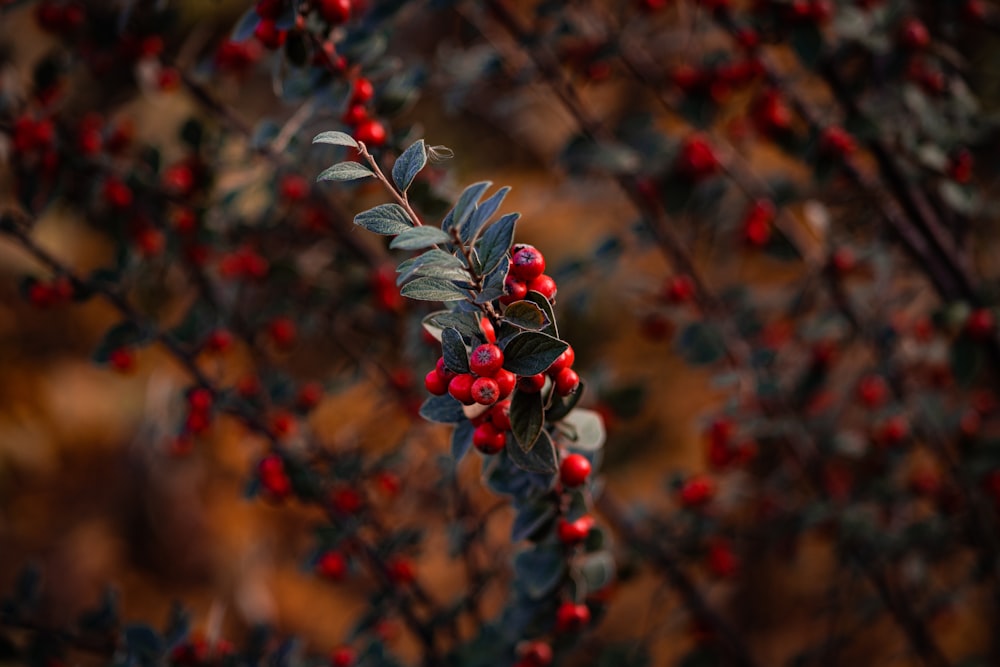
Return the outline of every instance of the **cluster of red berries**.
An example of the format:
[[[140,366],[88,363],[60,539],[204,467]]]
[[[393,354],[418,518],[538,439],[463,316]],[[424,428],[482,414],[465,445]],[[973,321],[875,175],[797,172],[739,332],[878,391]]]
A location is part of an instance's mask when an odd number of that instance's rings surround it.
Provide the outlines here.
[[[288,496],[292,490],[291,482],[286,471],[283,459],[278,454],[272,454],[262,458],[258,465],[258,477],[262,488],[272,500],[281,500]]]
[[[354,80],[346,109],[342,117],[342,121],[353,128],[353,135],[356,140],[370,147],[379,147],[385,144],[387,137],[385,126],[380,122],[370,117],[368,106],[375,96],[374,86],[368,78],[359,77]]]
[[[552,277],[544,273],[546,266],[546,262],[542,253],[536,247],[526,244],[517,244],[512,249],[511,254],[510,269],[505,281],[505,293],[500,300],[505,305],[524,299],[529,291],[539,292],[551,301],[555,298],[557,291],[557,285]]]
[[[41,308],[65,304],[71,301],[74,295],[73,285],[69,279],[64,276],[59,276],[48,282],[33,280],[27,287],[26,292],[28,300],[35,306]]]

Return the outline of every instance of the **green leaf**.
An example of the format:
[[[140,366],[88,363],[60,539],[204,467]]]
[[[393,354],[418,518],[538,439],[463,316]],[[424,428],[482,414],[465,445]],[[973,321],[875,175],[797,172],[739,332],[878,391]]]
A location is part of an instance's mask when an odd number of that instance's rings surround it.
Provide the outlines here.
[[[469,373],[469,362],[468,351],[463,340],[462,334],[456,329],[451,327],[443,329],[441,338],[442,346],[442,354],[446,367],[453,372],[458,373]]]
[[[491,196],[476,207],[467,224],[461,228],[461,237],[464,242],[468,242],[472,240],[487,223],[496,212],[504,199],[511,189],[509,186],[504,186]]]
[[[573,450],[586,453],[592,453],[600,450],[603,446],[606,439],[606,430],[600,414],[594,411],[585,409],[574,409],[560,422],[570,430],[568,447]]]
[[[520,449],[526,452],[530,451],[537,441],[544,425],[544,406],[541,392],[529,393],[515,390],[511,399],[510,414],[511,430]]]
[[[961,335],[952,343],[950,350],[950,362],[952,373],[959,384],[964,387],[968,387],[972,385],[984,364],[985,360],[981,345],[966,335]]]
[[[696,365],[705,365],[713,363],[724,357],[725,349],[721,333],[714,327],[708,324],[700,322],[694,322],[686,327],[678,338],[678,342],[681,353],[687,362]]]
[[[439,340],[441,339],[441,330],[450,327],[457,329],[465,339],[471,339],[480,334],[478,312],[466,311],[461,312],[442,310],[427,315],[422,322],[425,329]]]
[[[338,131],[326,131],[316,136],[312,141],[313,144],[319,143],[339,145],[357,148],[358,145],[355,139],[346,133]]]
[[[414,227],[405,211],[400,205],[390,203],[380,205],[358,214],[354,219],[354,223],[374,233],[382,235],[397,235]]]
[[[415,300],[448,302],[466,299],[470,296],[467,291],[457,286],[451,281],[433,277],[418,277],[402,287],[400,291],[402,295]]]
[[[471,447],[475,428],[469,419],[458,423],[452,434],[451,441],[451,451],[452,457],[456,463],[462,459]]]
[[[519,213],[511,213],[503,216],[489,227],[485,231],[480,239],[475,245],[476,255],[479,265],[478,269],[481,274],[487,274],[494,270],[507,255],[513,244],[515,225],[520,215]]]
[[[422,139],[409,146],[397,159],[392,170],[392,176],[395,183],[401,192],[405,192],[409,187],[417,174],[423,169],[427,162],[427,155],[424,140]]]
[[[561,581],[566,571],[566,560],[558,549],[552,546],[538,546],[532,549],[523,551],[517,554],[514,563],[515,576],[524,588],[529,597],[536,600],[543,598],[555,590]]]
[[[460,231],[473,213],[476,204],[487,188],[491,185],[491,181],[483,181],[474,184],[467,187],[460,196],[456,205],[445,218],[442,224],[442,229],[449,231],[454,228]]]
[[[470,276],[463,262],[457,257],[441,249],[433,248],[415,257],[410,258],[400,263],[396,269],[399,274],[396,282],[398,286],[417,275],[425,275],[450,280],[468,280]]]
[[[243,42],[252,37],[256,28],[260,21],[260,17],[252,7],[244,14],[236,24],[231,32],[230,39],[235,42]]]
[[[559,421],[571,413],[580,400],[585,391],[586,383],[581,380],[576,390],[572,393],[564,397],[553,394],[550,404],[546,411],[545,417],[546,421],[553,422]]]
[[[326,181],[349,181],[372,177],[375,175],[372,171],[363,165],[356,162],[348,161],[335,164],[319,174],[316,179],[317,182]]]
[[[538,501],[531,503],[521,508],[518,512],[513,523],[511,531],[511,542],[517,542],[530,538],[535,534],[556,516],[556,508],[548,499],[544,498]]]
[[[426,248],[450,241],[448,234],[437,228],[426,226],[414,227],[398,235],[390,244],[390,248],[394,249],[413,250]]]
[[[574,563],[581,575],[588,592],[596,592],[606,587],[613,580],[616,571],[613,557],[608,551],[600,551],[585,555]]]
[[[517,335],[510,339],[504,347],[504,368],[518,375],[524,376],[537,374],[546,370],[558,356],[568,348],[568,344],[558,339],[543,333],[529,331]]]
[[[503,317],[505,321],[519,328],[537,331],[543,329],[548,323],[546,316],[539,306],[529,301],[522,300],[509,304],[504,312]]]
[[[425,400],[418,413],[426,420],[438,423],[445,423],[458,424],[467,420],[461,403],[451,396],[447,394],[439,396],[432,396]]]
[[[805,22],[797,25],[790,34],[790,44],[804,65],[808,68],[813,68],[818,62],[823,50],[823,35],[818,25],[813,22]]]
[[[558,331],[557,324],[552,304],[544,295],[539,292],[533,290],[529,290],[525,298],[527,300],[538,305],[546,317],[551,327],[551,335],[558,337]]]

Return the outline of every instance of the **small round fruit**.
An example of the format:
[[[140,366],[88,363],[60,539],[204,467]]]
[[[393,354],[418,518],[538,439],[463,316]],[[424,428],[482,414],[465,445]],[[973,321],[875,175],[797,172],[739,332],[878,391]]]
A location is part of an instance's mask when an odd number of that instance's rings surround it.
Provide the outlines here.
[[[554,377],[555,392],[561,396],[567,396],[575,392],[579,386],[580,380],[578,375],[572,368],[564,368]]]
[[[469,373],[457,374],[449,381],[448,388],[448,393],[457,400],[465,405],[471,405],[475,402],[472,396],[472,386],[474,382],[473,376]]]
[[[497,372],[501,369],[504,361],[504,356],[502,350],[495,344],[488,343],[481,345],[474,349],[470,357],[469,363],[471,371],[478,376],[489,378],[494,377]]]
[[[565,486],[573,488],[582,485],[590,475],[592,467],[590,461],[585,457],[579,454],[570,454],[564,459],[560,465],[559,474],[561,483]]]
[[[564,602],[558,609],[556,615],[556,631],[560,633],[576,632],[584,628],[589,624],[591,615],[588,607],[584,604],[577,604],[570,602]]]
[[[557,286],[555,281],[550,275],[542,274],[530,280],[527,285],[527,290],[538,292],[551,302],[557,294]]]
[[[543,388],[545,381],[545,375],[540,373],[535,375],[518,377],[516,385],[518,390],[524,393],[538,393]]]
[[[494,376],[493,379],[497,382],[499,390],[499,397],[501,400],[509,396],[515,387],[517,382],[517,376],[513,373],[505,369],[500,368]]]
[[[343,23],[349,20],[351,12],[351,0],[320,0],[316,6],[322,18],[326,21],[334,25]]]
[[[492,455],[500,452],[504,447],[506,443],[506,436],[505,432],[497,429],[490,420],[477,425],[473,433],[473,446],[478,450],[484,454]]]
[[[336,551],[328,551],[319,558],[316,564],[316,569],[318,573],[325,577],[335,580],[339,580],[343,578],[347,570],[347,561],[341,553]]]
[[[493,378],[485,377],[478,377],[473,383],[471,387],[471,395],[473,400],[477,403],[483,405],[493,405],[498,399],[500,394],[498,384]]]
[[[480,320],[480,328],[486,340],[490,343],[496,343],[496,332],[493,324],[488,317],[482,317]]]
[[[504,290],[505,294],[500,298],[501,304],[508,305],[517,301],[523,300],[527,294],[528,290],[527,284],[523,281],[519,280],[508,274],[504,282]]]
[[[425,387],[429,393],[440,396],[448,393],[449,384],[436,369],[434,369],[427,373],[424,379]]]
[[[354,137],[357,141],[365,144],[369,146],[380,147],[386,142],[387,136],[385,128],[380,121],[369,119],[359,124],[355,130]]]
[[[435,368],[438,373],[446,382],[450,382],[451,379],[455,377],[456,373],[448,369],[443,357],[438,357]]]
[[[511,400],[502,400],[494,405],[489,414],[490,421],[497,430],[504,432],[511,430],[510,413]]]
[[[512,255],[510,267],[510,271],[516,279],[526,282],[528,282],[544,273],[546,263],[543,255],[535,247],[528,245],[521,245]]]
[[[355,80],[351,95],[351,102],[355,104],[364,104],[370,101],[374,96],[374,87],[369,79],[362,77]]]
[[[587,514],[571,522],[561,518],[558,523],[557,534],[560,541],[566,545],[575,545],[584,541],[587,537],[594,524],[594,519]]]
[[[561,355],[555,359],[546,371],[551,377],[557,376],[560,371],[566,368],[570,368],[575,363],[575,353],[572,347],[568,346]]]
[[[697,507],[705,505],[711,500],[714,495],[714,486],[711,480],[706,477],[698,476],[690,479],[681,487],[680,494],[680,503],[686,507]]]

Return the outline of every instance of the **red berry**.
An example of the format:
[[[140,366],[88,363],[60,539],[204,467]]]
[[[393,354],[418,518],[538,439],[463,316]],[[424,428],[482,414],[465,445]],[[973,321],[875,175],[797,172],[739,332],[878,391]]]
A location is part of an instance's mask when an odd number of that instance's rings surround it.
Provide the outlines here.
[[[286,317],[280,317],[271,321],[268,326],[268,333],[272,341],[278,348],[287,349],[294,345],[297,337],[297,328],[294,322],[290,319]]]
[[[275,50],[281,47],[285,42],[288,32],[277,28],[275,19],[269,18],[262,18],[255,29],[254,34],[258,41],[266,48],[270,50]]]
[[[503,432],[511,430],[510,415],[510,400],[502,400],[494,405],[489,412],[489,419],[496,429]]]
[[[912,17],[903,21],[900,28],[899,34],[902,45],[907,48],[913,50],[921,50],[925,49],[930,45],[931,39],[930,34],[926,26],[917,18]]]
[[[448,385],[448,393],[462,404],[467,405],[472,405],[475,401],[472,396],[472,386],[475,380],[470,373],[464,373],[453,376]]]
[[[579,454],[570,454],[564,458],[560,465],[559,472],[560,481],[564,486],[571,487],[576,487],[582,485],[590,475],[592,467],[590,461],[585,457]]]
[[[729,578],[736,574],[739,568],[739,561],[728,541],[723,539],[715,539],[709,544],[707,556],[708,567],[711,572],[718,577],[723,578]]]
[[[357,104],[351,104],[346,110],[342,116],[341,119],[345,124],[353,126],[358,126],[365,122],[369,117],[367,109],[363,105]]]
[[[356,651],[352,648],[348,646],[343,646],[334,650],[331,655],[331,667],[351,667],[355,664],[357,657]]]
[[[680,491],[680,501],[682,505],[689,508],[702,506],[710,502],[714,495],[714,485],[708,477],[696,476],[686,481]]]
[[[108,360],[112,368],[121,373],[127,373],[132,371],[135,366],[135,356],[132,350],[125,348],[118,348],[110,352]]]
[[[444,379],[446,383],[451,381],[451,379],[455,377],[456,373],[448,369],[443,357],[438,357],[435,368],[439,375]]]
[[[988,9],[986,2],[983,0],[967,0],[963,3],[962,10],[963,14],[966,19],[976,23],[981,22],[986,18]]]
[[[262,487],[272,498],[279,499],[286,497],[291,491],[291,483],[285,471],[283,460],[277,454],[272,454],[261,460],[258,466],[258,474]]]
[[[576,391],[580,383],[580,379],[577,373],[572,368],[563,368],[554,378],[555,392],[561,396],[568,396]]]
[[[682,144],[677,159],[676,166],[677,170],[696,182],[714,174],[720,166],[718,159],[708,141],[702,135],[693,135],[686,138]]]
[[[972,179],[974,159],[971,153],[966,149],[960,149],[951,157],[947,169],[948,176],[959,183],[967,183]]]
[[[426,374],[424,380],[425,387],[428,392],[435,395],[443,395],[448,393],[448,383],[435,368]]]
[[[497,345],[490,343],[480,345],[473,350],[469,361],[470,369],[474,374],[484,377],[493,377],[502,366],[504,361],[504,356],[502,351]]]
[[[370,101],[374,96],[374,87],[370,81],[363,77],[359,77],[354,83],[351,94],[350,102],[353,104],[364,104]]]
[[[282,439],[296,432],[297,424],[295,417],[287,411],[281,410],[272,415],[270,419],[270,425],[272,433],[278,438]]]
[[[195,184],[194,172],[190,166],[182,163],[173,165],[166,169],[163,174],[162,180],[165,190],[174,196],[185,197],[191,193]]]
[[[671,303],[684,303],[692,300],[695,293],[695,284],[692,278],[685,274],[679,274],[669,278],[666,282],[663,289],[663,295],[666,300]]]
[[[255,7],[255,11],[262,19],[277,19],[281,14],[284,8],[284,0],[259,0]]]
[[[553,660],[553,651],[550,645],[541,641],[534,641],[524,647],[521,653],[521,661],[517,664],[521,667],[549,667]]]
[[[988,309],[984,308],[980,308],[975,310],[970,314],[966,323],[965,328],[971,338],[978,340],[985,340],[994,334],[995,326],[995,319],[992,312]]]
[[[354,138],[359,142],[369,146],[379,147],[385,143],[387,136],[384,126],[378,121],[373,119],[369,119],[359,124],[356,128],[354,134]]]
[[[500,399],[506,398],[514,389],[517,383],[517,376],[511,372],[501,368],[495,375],[493,379],[497,381]]]
[[[336,513],[343,515],[352,515],[357,513],[361,508],[363,504],[363,499],[360,493],[352,487],[341,487],[336,489],[331,493],[330,500],[333,508]]]
[[[594,524],[594,519],[588,515],[586,515],[574,521],[570,522],[565,519],[560,519],[558,524],[557,531],[558,537],[561,542],[566,545],[574,545],[583,542],[587,537]]]
[[[546,274],[542,274],[534,278],[527,283],[527,290],[541,293],[547,300],[551,301],[555,298],[557,291],[557,286],[555,280]]]
[[[566,602],[561,604],[557,611],[555,628],[558,633],[578,632],[589,624],[590,620],[590,612],[588,607],[583,604],[575,604],[571,602]]]
[[[41,282],[33,282],[28,288],[27,294],[29,299],[34,306],[42,308],[46,307],[52,304],[55,299],[55,295],[51,287]]]
[[[545,381],[545,375],[541,373],[536,375],[519,377],[517,380],[516,386],[519,391],[526,393],[537,393],[543,388]]]
[[[296,174],[287,174],[281,180],[279,186],[279,191],[281,198],[288,202],[298,202],[304,200],[308,194],[310,185],[306,179],[300,175]]]
[[[528,282],[544,273],[546,263],[543,255],[535,247],[528,245],[521,245],[516,252],[513,253],[510,264],[510,271],[516,279],[526,282]]]
[[[897,415],[889,418],[879,425],[876,432],[876,441],[880,444],[886,446],[894,446],[900,444],[909,434],[909,426],[907,420],[901,416]]]
[[[188,395],[188,404],[191,410],[203,412],[210,410],[213,404],[213,396],[211,391],[203,387],[199,387],[192,390]]]
[[[847,131],[837,126],[831,126],[824,129],[820,141],[820,147],[823,152],[838,158],[844,158],[853,154],[857,149],[855,141]]]
[[[498,383],[493,378],[485,377],[478,377],[473,383],[471,387],[471,395],[474,401],[482,405],[492,405],[498,400],[500,395]]]
[[[865,406],[872,409],[878,408],[888,400],[889,392],[889,388],[887,383],[883,377],[876,375],[868,375],[860,380],[857,390],[858,397]]]
[[[323,397],[323,388],[321,384],[317,382],[308,382],[300,388],[296,398],[296,403],[299,408],[303,410],[313,410]]]
[[[480,320],[480,328],[486,340],[490,343],[496,343],[496,334],[495,329],[491,321],[488,317],[482,317]]]
[[[857,263],[853,252],[849,247],[841,246],[835,250],[831,257],[831,266],[835,273],[840,276],[844,276],[853,271]]]
[[[224,329],[217,329],[210,333],[205,342],[205,348],[210,351],[215,352],[223,352],[231,346],[233,338],[231,333]]]
[[[552,363],[546,371],[551,377],[558,376],[559,372],[566,368],[570,368],[575,363],[575,352],[571,346],[568,346]]]
[[[413,563],[409,559],[403,558],[395,558],[387,564],[389,577],[395,583],[401,585],[406,585],[412,583],[416,578],[416,570]]]
[[[500,298],[501,304],[508,305],[517,301],[523,300],[527,294],[528,288],[526,283],[515,278],[509,273],[504,282],[504,288],[505,294]]]
[[[506,443],[506,433],[498,429],[491,421],[480,423],[474,430],[473,435],[473,446],[482,453],[490,455],[499,453],[504,447]]]
[[[320,0],[316,6],[319,13],[324,20],[332,24],[340,24],[346,22],[350,19],[351,9],[351,0]]]
[[[112,208],[118,210],[123,210],[129,208],[133,201],[133,194],[131,189],[126,184],[113,177],[109,177],[105,182],[103,188],[103,196],[106,203]]]
[[[319,574],[330,579],[339,580],[343,578],[347,570],[347,562],[344,556],[340,552],[334,551],[326,551],[319,559],[316,564],[316,569]]]

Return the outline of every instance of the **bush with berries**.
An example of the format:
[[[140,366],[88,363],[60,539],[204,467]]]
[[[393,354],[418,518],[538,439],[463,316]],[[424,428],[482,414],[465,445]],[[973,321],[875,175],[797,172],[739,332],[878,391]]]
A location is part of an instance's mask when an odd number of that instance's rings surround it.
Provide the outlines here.
[[[89,345],[93,362],[135,382],[165,358],[178,381],[142,434],[154,476],[212,458],[228,437],[240,441],[246,501],[285,518],[282,534],[310,575],[351,595],[348,628],[318,649],[282,627],[246,618],[225,639],[216,620],[193,624],[182,598],[165,623],[139,618],[111,592],[73,620],[51,603],[53,573],[32,565],[1,580],[0,655],[6,661],[47,667],[92,658],[117,665],[518,665],[836,665],[840,664],[989,665],[1000,659],[992,621],[1000,611],[1000,450],[996,443],[998,374],[995,158],[998,138],[988,62],[1000,45],[1000,8],[983,0],[645,0],[583,3],[492,0],[258,0],[233,11],[159,2],[0,1],[0,238],[20,262],[4,276],[50,331],[99,302],[102,335]],[[488,160],[485,133],[501,134],[533,161],[589,195],[600,230],[555,228],[575,249],[564,254],[541,242],[547,219],[500,211],[511,189],[483,181],[460,187],[441,162],[453,154],[417,122],[448,111],[470,121],[479,135],[455,146],[460,160]],[[596,471],[640,475],[649,450],[676,452],[678,437],[660,421],[693,401],[667,367],[676,357],[692,368],[686,381],[713,388],[693,416],[700,451],[652,471],[664,479],[657,493],[624,500]],[[372,407],[370,443],[355,444],[324,408],[361,388]],[[102,240],[98,261],[52,240],[59,217]],[[450,588],[430,574],[432,560],[444,561]],[[622,347],[644,357],[628,377]]]

